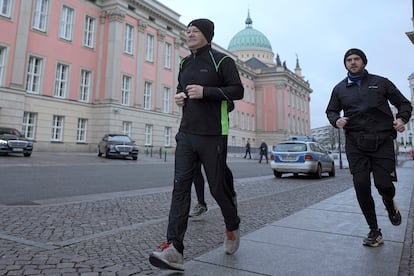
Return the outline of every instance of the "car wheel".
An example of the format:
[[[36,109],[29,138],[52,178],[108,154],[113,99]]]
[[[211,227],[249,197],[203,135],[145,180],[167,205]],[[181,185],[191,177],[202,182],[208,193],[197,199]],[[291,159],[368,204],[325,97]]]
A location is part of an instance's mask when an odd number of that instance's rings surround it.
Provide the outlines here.
[[[31,152],[27,153],[24,153],[24,157],[30,157],[31,156]]]
[[[133,156],[132,158],[133,160],[137,160],[139,158],[137,156]]]
[[[98,146],[98,157],[101,157],[103,155]]]
[[[320,164],[318,164],[317,170],[315,174],[315,176],[317,179],[321,179],[322,177],[322,168]]]
[[[332,164],[332,168],[330,172],[329,171],[329,176],[334,177],[335,175],[335,166],[336,165]]]
[[[278,172],[275,170],[273,170],[274,176],[277,178],[281,178],[282,177],[282,173]]]
[[[109,159],[110,158],[109,149],[107,149],[105,154],[105,158]]]

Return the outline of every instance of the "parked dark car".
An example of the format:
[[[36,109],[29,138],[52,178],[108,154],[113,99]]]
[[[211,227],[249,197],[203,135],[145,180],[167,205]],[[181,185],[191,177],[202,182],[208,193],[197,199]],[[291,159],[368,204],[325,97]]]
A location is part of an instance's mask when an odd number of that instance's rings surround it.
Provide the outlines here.
[[[335,166],[333,158],[330,156],[328,151],[326,150],[317,142],[301,141],[295,140],[297,141],[287,141],[277,144],[272,151],[270,165],[273,171],[274,175],[278,178],[282,177],[282,174],[288,173],[292,173],[297,176],[299,173],[312,175],[318,178],[322,178],[322,173],[327,173],[331,176],[335,176]]]
[[[106,134],[98,144],[98,156],[102,156],[104,154],[106,158],[116,157],[120,157],[125,158],[130,157],[134,160],[137,160],[139,151],[139,147],[135,143],[128,135],[120,134]]]
[[[0,127],[0,153],[3,154],[15,153],[22,154],[26,157],[30,157],[32,153],[33,147],[33,142],[22,135],[17,129],[6,127]]]

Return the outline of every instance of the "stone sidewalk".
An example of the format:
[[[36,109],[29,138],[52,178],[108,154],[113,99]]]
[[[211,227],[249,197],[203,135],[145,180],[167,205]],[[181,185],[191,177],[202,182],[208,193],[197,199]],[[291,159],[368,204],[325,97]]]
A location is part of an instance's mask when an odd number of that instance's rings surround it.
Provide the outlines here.
[[[173,275],[171,271],[159,271],[148,263],[148,255],[165,235],[171,192],[171,187],[76,197],[72,198],[34,202],[32,206],[0,206],[0,275],[156,275],[165,273]],[[214,271],[221,275],[225,272],[238,271],[233,275],[286,275],[271,270],[284,264],[289,268],[286,257],[293,256],[297,258],[307,256],[308,265],[324,261],[311,259],[316,254],[310,254],[321,238],[320,244],[334,244],[334,240],[347,241],[346,248],[367,249],[360,246],[361,240],[367,231],[352,195],[349,172],[345,170],[338,170],[334,185],[329,177],[321,180],[287,178],[276,182],[273,176],[236,180],[236,187],[240,193],[240,211],[243,215],[242,242],[240,250],[233,256],[224,256],[222,249],[222,225],[221,214],[211,198],[207,197],[210,211],[203,222],[190,223],[186,238],[189,245],[186,252],[186,275],[211,275]],[[411,197],[409,189],[414,172],[414,161],[406,161],[398,169],[400,180],[397,184],[397,196],[401,198],[399,204],[403,212],[404,222],[401,227],[390,227],[383,210],[379,207],[380,221],[386,243],[380,250],[396,249],[390,256],[393,260],[390,268],[393,275],[409,275],[414,272],[413,261],[413,219],[408,216]],[[323,225],[312,225],[313,217],[320,217],[331,219]],[[349,205],[333,204],[329,201],[350,200]],[[257,243],[272,251],[270,255],[263,254]],[[339,250],[343,247],[341,242],[339,249],[333,247],[326,250]],[[334,226],[339,223],[347,223],[344,227]],[[250,256],[261,256],[258,261]],[[147,162],[164,162],[152,159]],[[274,255],[275,260],[265,258]],[[400,256],[399,266],[395,259]],[[205,272],[202,267],[210,267]],[[359,262],[355,256],[354,262]],[[407,231],[404,239],[405,227]]]
[[[414,161],[410,160],[398,169],[398,181],[396,199],[404,222],[398,227],[391,225],[380,197],[374,189],[373,193],[375,200],[379,226],[381,227],[385,244],[377,248],[362,247],[362,239],[366,236],[367,228],[364,218],[358,206],[353,188],[345,191],[311,206],[283,219],[276,221],[265,227],[242,237],[239,250],[232,256],[225,255],[222,246],[185,264],[185,272],[181,275],[244,275],[248,276],[259,275],[307,275],[379,276],[413,275],[412,248],[403,254],[403,247],[412,247],[412,212],[409,218],[413,191]],[[161,275],[179,275],[175,272],[166,272]]]

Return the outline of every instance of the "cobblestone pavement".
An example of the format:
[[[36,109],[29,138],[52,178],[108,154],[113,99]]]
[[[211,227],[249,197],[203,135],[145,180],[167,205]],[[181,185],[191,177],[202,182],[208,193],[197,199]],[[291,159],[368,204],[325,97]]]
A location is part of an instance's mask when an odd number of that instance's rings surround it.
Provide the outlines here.
[[[38,201],[29,206],[0,206],[0,275],[155,275],[161,272],[148,264],[148,254],[155,249],[155,245],[164,242],[171,196],[171,188],[162,188],[155,190],[145,190],[88,197],[82,197],[80,201],[73,198],[69,201]],[[236,179],[235,184],[238,195],[239,212],[242,220],[241,229],[242,235],[258,229],[269,223],[282,218],[353,186],[348,170],[338,170],[335,178],[326,177],[320,180],[305,178],[290,178],[276,179],[272,176],[242,179]],[[190,220],[185,239],[185,257],[187,261],[222,245],[224,224],[219,209],[207,191],[206,197],[210,212],[201,220]],[[412,215],[413,208],[412,203],[410,213],[410,225],[407,230],[406,241],[404,248],[404,255],[401,262],[401,275],[411,275],[413,250]]]

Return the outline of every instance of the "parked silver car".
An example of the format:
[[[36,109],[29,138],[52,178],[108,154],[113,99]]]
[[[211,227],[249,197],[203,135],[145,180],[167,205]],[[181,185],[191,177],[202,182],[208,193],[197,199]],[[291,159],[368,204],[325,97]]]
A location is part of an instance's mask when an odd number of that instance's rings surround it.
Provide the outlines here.
[[[284,141],[275,146],[272,150],[270,158],[271,160],[270,165],[276,178],[280,178],[284,173],[293,173],[294,175],[303,174],[307,174],[315,176],[317,178],[322,178],[322,173],[327,173],[331,176],[335,176],[335,166],[333,158],[329,154],[329,152],[316,142],[302,141]]]

